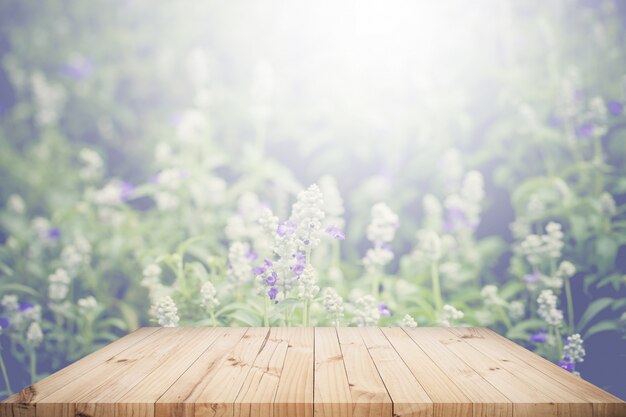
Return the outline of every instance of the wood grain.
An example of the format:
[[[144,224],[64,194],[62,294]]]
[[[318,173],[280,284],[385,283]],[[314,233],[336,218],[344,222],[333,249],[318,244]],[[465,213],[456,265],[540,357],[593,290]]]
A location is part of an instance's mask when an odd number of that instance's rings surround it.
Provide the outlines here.
[[[611,417],[626,417],[626,404],[618,398],[487,329],[478,328],[142,328],[67,367],[0,403],[0,417],[281,417]]]

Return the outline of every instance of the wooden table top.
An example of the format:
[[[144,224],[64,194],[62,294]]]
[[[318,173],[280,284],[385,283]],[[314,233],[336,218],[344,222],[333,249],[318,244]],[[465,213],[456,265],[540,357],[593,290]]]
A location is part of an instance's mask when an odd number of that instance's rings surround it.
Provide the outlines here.
[[[15,417],[187,417],[198,416],[373,417],[419,416],[458,417],[626,416],[626,403],[491,331],[481,328],[141,328],[14,395],[0,404],[0,416]]]

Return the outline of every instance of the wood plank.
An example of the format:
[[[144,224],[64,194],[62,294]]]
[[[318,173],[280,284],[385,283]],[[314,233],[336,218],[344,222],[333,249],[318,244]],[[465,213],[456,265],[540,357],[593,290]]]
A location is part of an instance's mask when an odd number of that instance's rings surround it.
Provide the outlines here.
[[[234,347],[246,333],[247,329],[243,328],[227,328],[216,340],[198,359],[157,401],[155,405],[155,417],[193,417],[195,409],[194,405],[196,400],[218,371],[227,361]]]
[[[392,404],[391,399],[364,343],[358,328],[336,328],[337,332],[353,404],[353,416],[358,417],[374,416],[387,417],[392,417]]]
[[[428,332],[438,340],[441,345],[442,349],[446,349],[457,356],[457,360],[461,360],[466,363],[501,392],[513,401],[513,412],[515,417],[548,416],[557,416],[558,412],[556,404],[552,402],[551,397],[531,384],[517,378],[514,374],[499,366],[498,362],[453,335],[446,329],[431,328]]]
[[[511,349],[507,348],[503,349],[501,344],[496,343],[496,338],[491,334],[485,334],[484,337],[474,337],[472,331],[468,331],[461,328],[457,328],[449,330],[450,334],[458,336],[465,342],[469,344],[484,354],[490,356],[498,363],[500,367],[512,373],[519,379],[529,385],[533,385],[539,390],[548,395],[553,403],[557,405],[557,414],[570,417],[588,417],[593,415],[593,409],[591,403],[579,397],[559,384],[549,377],[525,363],[511,353]]]
[[[315,328],[315,338],[314,342],[315,350],[314,389],[314,416],[319,417],[352,417],[352,398],[341,349],[335,328]]]
[[[122,396],[116,403],[116,417],[122,417],[130,416],[135,417],[153,417],[155,413],[155,403],[180,377],[185,371],[197,361],[201,354],[211,347],[218,337],[229,330],[225,328],[205,328],[189,328],[184,337],[189,333],[189,338],[186,338],[187,342],[174,352],[169,355],[159,364],[159,368],[152,372]]]
[[[234,417],[272,417],[274,413],[274,402],[289,343],[290,328],[270,328],[269,337],[253,364],[234,402]]]
[[[435,417],[447,417],[451,416],[464,417],[473,417],[473,411],[472,402],[454,382],[422,351],[402,328],[382,328],[382,331],[404,362],[432,400],[434,404],[433,413]]]
[[[51,375],[22,390],[0,403],[0,415],[10,417],[34,417],[36,413],[35,404],[42,398],[46,397],[95,367],[132,346],[139,341],[156,332],[160,328],[156,327],[144,327],[124,336],[117,340],[86,356]]]
[[[50,395],[40,400],[37,404],[37,417],[51,417],[81,414],[96,417],[112,416],[115,412],[115,401],[148,374],[158,367],[159,363],[166,355],[180,347],[185,341],[185,334],[189,334],[188,329],[174,328],[162,328],[157,332],[143,339],[128,349],[116,355]]]
[[[441,344],[434,337],[429,334],[428,328],[404,328],[407,333],[420,348],[463,392],[473,402],[473,417],[512,417],[512,405],[509,399],[473,369],[451,352],[442,348]]]
[[[274,416],[279,417],[313,417],[313,385],[314,363],[314,328],[290,328],[289,343],[282,372],[274,401]]]
[[[393,403],[393,415],[399,417],[433,417],[433,402],[398,354],[383,334],[379,328],[359,328],[359,332],[378,371]]]
[[[234,415],[234,403],[240,390],[258,355],[262,354],[267,347],[268,340],[270,335],[269,328],[250,328],[233,349],[225,364],[219,368],[214,376],[197,398],[194,407],[194,417],[218,417]]]
[[[626,416],[626,404],[620,399],[581,378],[576,376],[544,358],[530,351],[510,340],[486,328],[470,328],[465,331],[476,337],[490,338],[495,344],[501,344],[503,348],[523,362],[549,376],[558,384],[565,387],[579,397],[592,403],[594,415],[611,417]]]

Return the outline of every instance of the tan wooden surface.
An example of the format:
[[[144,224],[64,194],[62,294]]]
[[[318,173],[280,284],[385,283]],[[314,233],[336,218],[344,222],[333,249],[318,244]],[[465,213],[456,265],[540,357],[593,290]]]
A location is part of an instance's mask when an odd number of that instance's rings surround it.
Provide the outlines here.
[[[128,335],[14,395],[0,404],[0,417],[221,417],[505,417],[626,417],[626,403],[491,331],[480,328],[142,328]]]

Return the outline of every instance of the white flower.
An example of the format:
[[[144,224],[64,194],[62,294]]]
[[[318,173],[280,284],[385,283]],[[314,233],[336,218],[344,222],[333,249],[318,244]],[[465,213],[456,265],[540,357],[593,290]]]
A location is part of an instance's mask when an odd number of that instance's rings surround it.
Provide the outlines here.
[[[449,304],[444,305],[440,322],[442,326],[447,327],[451,327],[454,320],[458,320],[464,318],[464,313]]]
[[[576,274],[576,268],[574,264],[568,261],[562,261],[559,266],[556,275],[564,279],[568,279],[572,277]]]
[[[378,245],[391,242],[394,238],[397,229],[399,224],[397,215],[384,203],[376,203],[371,210],[371,222],[367,229],[367,238],[376,245]]]
[[[82,165],[79,171],[80,178],[87,181],[96,179],[100,178],[103,172],[104,164],[102,159],[99,154],[95,150],[84,148],[79,151],[78,157]]]
[[[394,257],[393,251],[383,247],[378,246],[367,250],[365,257],[362,260],[367,273],[370,274],[375,274],[381,271],[385,265],[389,263]]]
[[[371,295],[367,295],[360,297],[355,301],[354,322],[358,327],[375,326],[380,318],[380,313],[375,298]]]
[[[494,285],[485,285],[481,291],[481,297],[483,298],[485,305],[502,305],[506,304],[504,300],[499,297],[498,292],[498,287]]]
[[[583,362],[586,352],[583,345],[583,341],[580,334],[574,334],[567,337],[567,341],[563,349],[563,359],[569,356],[569,362],[576,363]]]
[[[164,188],[172,190],[177,190],[181,185],[183,176],[180,170],[171,168],[169,169],[165,169],[158,173],[156,179],[156,183]]]
[[[178,310],[176,304],[170,296],[165,296],[160,298],[154,307],[155,314],[159,324],[163,327],[177,327],[179,321]]]
[[[604,214],[611,217],[615,215],[617,211],[616,203],[612,195],[608,192],[604,192],[600,197],[600,205]]]
[[[418,327],[418,325],[415,319],[408,314],[406,314],[401,321],[400,326],[402,327],[413,328]]]
[[[306,190],[299,193],[296,201],[293,206],[291,220],[296,224],[296,234],[299,239],[299,249],[304,250],[314,248],[319,245],[321,232],[322,222],[325,216],[324,209],[324,200],[320,189],[315,183]]]
[[[0,303],[4,308],[5,309],[11,312],[17,311],[19,307],[18,297],[12,294],[8,294],[3,296],[1,301],[0,302]]]
[[[442,256],[442,241],[436,231],[425,229],[417,231],[417,243],[414,252],[414,256],[421,260],[434,261],[432,262],[439,260]]]
[[[560,326],[563,320],[563,312],[557,309],[557,298],[552,290],[542,290],[537,299],[538,307],[538,315],[545,321],[549,324],[555,326]]]
[[[38,321],[33,321],[29,326],[27,330],[26,337],[27,342],[32,348],[39,346],[43,340],[44,336],[40,325]]]
[[[143,269],[143,273],[144,279],[159,279],[161,275],[162,271],[162,270],[158,264],[154,263],[148,265]]]
[[[473,170],[467,173],[464,178],[460,194],[468,202],[477,205],[483,201],[485,195],[483,175],[479,171]]]
[[[165,211],[173,210],[179,207],[180,203],[179,197],[175,195],[168,192],[157,192],[154,196],[158,210]]]
[[[325,288],[323,295],[323,306],[327,314],[329,314],[333,319],[335,325],[339,325],[339,320],[343,317],[344,313],[344,309],[343,300],[339,295],[335,289],[331,288]]]
[[[423,197],[422,201],[422,205],[424,210],[424,216],[425,218],[424,223],[426,228],[434,230],[440,230],[441,228],[443,216],[443,207],[440,201],[433,194],[428,194]]]
[[[31,77],[31,86],[37,111],[36,114],[36,121],[41,126],[51,125],[57,122],[59,114],[59,110],[63,108],[66,98],[66,93],[64,89],[61,85],[53,83],[47,80],[44,74],[40,72],[36,72]]]
[[[70,277],[67,271],[59,267],[55,272],[48,277],[49,285],[48,292],[48,296],[52,301],[57,302],[61,301],[66,298],[69,290],[69,285],[71,281]]]
[[[50,222],[48,219],[41,217],[35,217],[31,222],[31,227],[34,232],[42,239],[47,237],[49,229],[51,228]]]
[[[319,291],[317,275],[314,269],[311,264],[308,264],[300,276],[299,283],[298,292],[298,296],[302,299],[312,300],[316,296]]]
[[[564,235],[560,223],[551,222],[545,227],[546,234],[540,235],[534,234],[530,234],[521,242],[520,247],[522,253],[531,265],[536,266],[551,259],[557,259],[561,257],[561,252],[564,245],[563,240]]]
[[[23,214],[25,210],[26,205],[23,199],[20,195],[16,194],[11,194],[8,199],[7,202],[7,209],[17,214]]]
[[[95,191],[92,196],[93,202],[97,205],[104,206],[108,205],[113,206],[122,204],[122,184],[118,181],[113,180],[107,183],[104,187],[100,189]]]
[[[234,284],[238,286],[250,282],[253,277],[252,270],[248,256],[250,252],[250,247],[247,243],[241,242],[234,242],[230,245],[228,254],[229,266],[227,274],[229,280]]]
[[[523,319],[525,315],[525,307],[523,302],[519,301],[516,300],[509,303],[508,308],[509,311],[509,315],[513,321],[517,321]]]
[[[201,301],[201,305],[208,310],[212,311],[219,305],[219,301],[216,296],[217,292],[214,286],[211,282],[205,282],[202,286],[200,290]]]
[[[96,298],[92,296],[87,296],[87,297],[79,299],[77,302],[78,307],[82,314],[86,314],[93,311],[97,308],[98,304]]]

